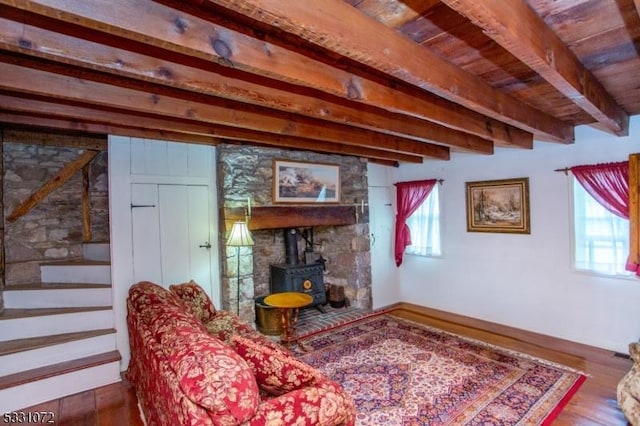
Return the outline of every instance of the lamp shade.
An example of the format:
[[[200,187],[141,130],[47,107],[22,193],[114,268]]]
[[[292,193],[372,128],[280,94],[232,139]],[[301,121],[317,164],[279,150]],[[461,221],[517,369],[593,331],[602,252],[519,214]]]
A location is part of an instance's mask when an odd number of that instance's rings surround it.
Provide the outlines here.
[[[251,246],[255,244],[252,238],[246,222],[242,221],[238,221],[233,224],[231,231],[226,243],[227,246],[233,246],[237,247],[244,246]]]

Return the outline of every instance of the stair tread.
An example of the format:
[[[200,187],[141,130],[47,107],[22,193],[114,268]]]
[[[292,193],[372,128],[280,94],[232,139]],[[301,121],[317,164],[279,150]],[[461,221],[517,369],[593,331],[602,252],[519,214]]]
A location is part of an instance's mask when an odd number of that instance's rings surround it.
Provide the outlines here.
[[[9,388],[40,380],[92,367],[121,360],[121,356],[118,350],[114,350],[109,352],[55,364],[0,377],[0,390]]]
[[[75,260],[69,260],[54,262],[41,263],[40,266],[100,266],[106,266],[112,263],[109,261],[102,261],[86,259],[77,259]]]
[[[84,307],[62,308],[41,308],[19,309],[4,309],[0,315],[0,320],[6,320],[42,316],[86,312],[108,310],[113,308],[110,306],[99,306],[95,307]]]
[[[14,284],[6,286],[3,290],[4,292],[11,291],[38,290],[82,289],[91,289],[95,288],[100,289],[111,288],[111,284],[83,283],[25,283],[21,284]]]
[[[110,328],[112,329],[103,329],[69,333],[60,334],[19,339],[4,342],[0,342],[0,356],[46,347],[69,342],[115,333],[116,329]]]

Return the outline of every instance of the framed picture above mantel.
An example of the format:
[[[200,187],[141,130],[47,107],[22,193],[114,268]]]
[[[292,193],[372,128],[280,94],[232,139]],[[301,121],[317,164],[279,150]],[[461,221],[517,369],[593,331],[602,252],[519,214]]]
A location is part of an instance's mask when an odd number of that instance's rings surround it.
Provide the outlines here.
[[[529,181],[527,177],[510,179],[486,181],[466,182],[467,229],[470,232],[485,232],[530,234]]]
[[[273,164],[273,203],[309,204],[340,203],[340,165],[323,163],[292,161],[274,159]]]

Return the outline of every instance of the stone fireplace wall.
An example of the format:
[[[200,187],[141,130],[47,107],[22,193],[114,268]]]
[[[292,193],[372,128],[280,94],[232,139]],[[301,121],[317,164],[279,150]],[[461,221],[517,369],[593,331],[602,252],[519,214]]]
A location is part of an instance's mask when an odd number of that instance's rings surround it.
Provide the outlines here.
[[[82,257],[83,225],[81,204],[83,188],[81,173],[76,173],[70,180],[50,194],[26,214],[14,222],[3,221],[5,268],[3,279],[6,286],[40,281],[40,263],[78,259]],[[81,154],[83,150],[71,147],[45,145],[41,141],[61,142],[68,141],[77,145],[88,140],[81,136],[37,134],[14,132],[9,136],[5,135],[3,147],[2,204],[5,218],[17,206]],[[90,163],[90,192],[92,241],[109,242],[109,226],[107,152],[102,152]],[[34,144],[29,144],[30,135],[34,140]]]
[[[224,208],[246,208],[250,196],[253,208],[260,206],[273,206],[272,197],[273,184],[272,169],[274,159],[339,164],[341,181],[341,205],[368,205],[367,162],[357,157],[322,154],[227,144],[217,147],[217,167],[219,191],[220,231],[220,242],[222,249],[222,298],[224,307],[235,312],[237,307],[238,259],[240,263],[240,294],[239,303],[240,317],[253,322],[255,298],[269,294],[270,264],[285,263],[284,229],[255,230],[251,233],[255,243],[253,247],[241,247],[239,260],[236,247],[226,247],[226,238],[232,224],[224,215]],[[364,208],[356,223],[351,225],[314,227],[314,257],[322,256],[326,261],[326,269],[323,282],[344,286],[346,296],[352,306],[371,309],[371,276],[368,208]],[[298,238],[298,249],[300,260],[304,262],[305,240]],[[293,222],[291,226],[301,230],[309,228],[298,227]]]

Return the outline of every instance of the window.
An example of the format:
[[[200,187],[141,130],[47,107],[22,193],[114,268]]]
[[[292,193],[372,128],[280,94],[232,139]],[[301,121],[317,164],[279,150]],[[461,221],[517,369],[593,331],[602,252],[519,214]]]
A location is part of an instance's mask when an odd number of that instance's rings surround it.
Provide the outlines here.
[[[630,275],[625,269],[629,248],[629,221],[612,214],[587,193],[577,180],[573,177],[574,209],[574,262],[576,269],[590,271],[610,275]]]
[[[407,246],[405,252],[409,254],[415,254],[425,256],[437,256],[441,255],[441,232],[440,213],[439,190],[439,185],[436,184],[427,198],[422,204],[406,221],[411,233],[411,245]]]

